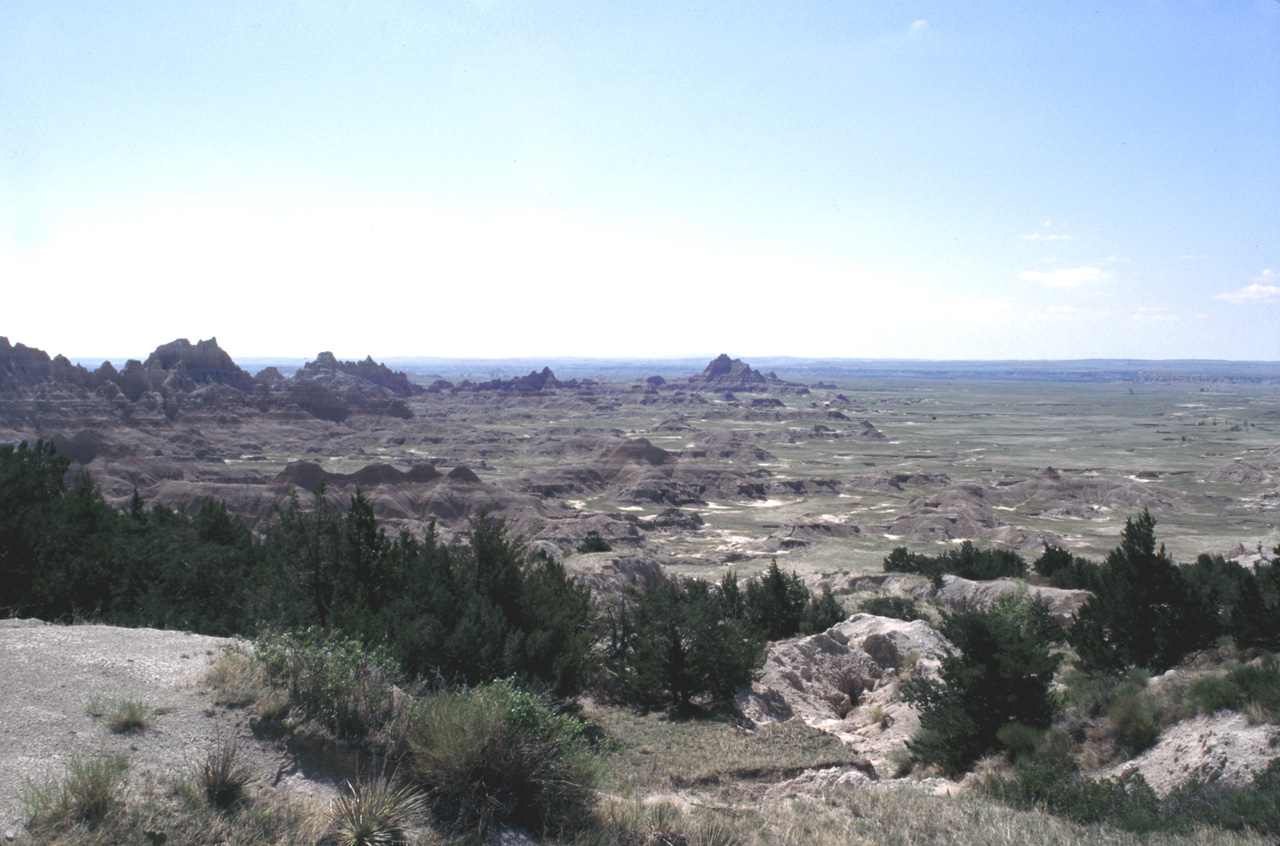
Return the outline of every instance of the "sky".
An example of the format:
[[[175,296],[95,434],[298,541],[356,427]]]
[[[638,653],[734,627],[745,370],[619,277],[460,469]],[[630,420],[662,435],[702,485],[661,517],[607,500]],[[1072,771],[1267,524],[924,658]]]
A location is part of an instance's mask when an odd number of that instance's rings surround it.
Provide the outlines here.
[[[939,359],[1198,358],[1280,361],[1280,1],[1202,0],[1035,3],[874,0],[554,2],[543,0],[59,0],[0,1],[0,336],[74,358],[143,358],[161,342],[214,337],[233,357],[502,356],[656,357],[710,354]]]

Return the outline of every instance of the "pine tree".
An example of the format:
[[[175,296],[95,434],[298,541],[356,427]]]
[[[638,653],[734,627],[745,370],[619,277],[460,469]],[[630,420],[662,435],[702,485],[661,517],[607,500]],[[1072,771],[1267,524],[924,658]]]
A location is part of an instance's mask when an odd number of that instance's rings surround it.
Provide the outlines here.
[[[1157,548],[1154,530],[1155,520],[1146,509],[1138,518],[1128,518],[1119,547],[1113,549],[1097,574],[1094,594],[1080,610],[1067,638],[1079,655],[1081,667],[1087,671],[1117,673],[1137,666],[1159,673],[1178,665],[1190,652],[1210,645],[1216,632],[1215,621],[1204,610],[1162,545]]]

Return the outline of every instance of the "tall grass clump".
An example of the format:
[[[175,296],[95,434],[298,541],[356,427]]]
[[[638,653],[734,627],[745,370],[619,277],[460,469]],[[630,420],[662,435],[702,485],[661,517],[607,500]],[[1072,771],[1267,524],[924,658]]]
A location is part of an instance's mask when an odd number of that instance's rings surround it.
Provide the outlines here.
[[[245,798],[247,789],[253,778],[251,770],[240,761],[238,741],[234,738],[218,742],[195,768],[193,774],[194,783],[200,793],[214,807],[223,810],[231,808],[238,804]]]
[[[28,781],[24,786],[21,801],[29,823],[34,827],[55,828],[65,824],[84,824],[95,828],[122,805],[128,761],[121,756],[94,756],[90,757],[75,757],[68,761],[62,782],[52,779],[42,782]]]
[[[411,781],[423,790],[429,810],[441,826],[457,831],[489,831],[498,826],[517,826],[540,832],[555,833],[575,830],[587,823],[596,798],[593,788],[599,776],[599,761],[588,743],[583,722],[554,710],[545,699],[502,680],[466,689],[451,690],[428,696],[417,704],[409,716],[406,739],[409,750],[407,764]]]
[[[252,651],[239,643],[236,647],[224,647],[221,653],[211,664],[203,680],[214,693],[214,703],[232,708],[242,708],[260,700],[268,690],[268,684],[262,663],[256,660]]]

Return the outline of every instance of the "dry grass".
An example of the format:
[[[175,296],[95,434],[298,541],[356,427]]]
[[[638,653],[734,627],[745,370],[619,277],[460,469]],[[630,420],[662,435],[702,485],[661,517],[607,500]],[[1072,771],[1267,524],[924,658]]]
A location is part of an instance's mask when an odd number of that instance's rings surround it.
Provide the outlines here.
[[[128,766],[122,758],[91,758],[69,764],[64,778],[29,785],[23,796],[28,828],[15,836],[15,846],[108,846],[112,844],[183,846],[312,846],[324,831],[323,815],[274,794],[248,796],[226,809],[209,802],[197,785],[180,777],[170,782],[148,782],[127,786],[123,778]]]
[[[808,768],[864,765],[866,761],[834,737],[794,721],[747,731],[727,721],[682,719],[658,713],[640,714],[626,708],[592,705],[583,715],[601,728],[618,746],[611,758],[613,791],[628,794],[770,782],[798,774]]]
[[[683,843],[695,846],[920,846],[951,844],[980,844],[984,846],[1024,846],[1031,843],[1052,846],[1137,846],[1143,844],[1230,846],[1259,846],[1270,841],[1254,836],[1205,829],[1186,836],[1138,836],[1099,827],[1080,826],[1042,813],[1017,811],[975,796],[937,797],[909,787],[875,787],[793,798],[761,804],[646,804],[634,801],[616,800],[601,809],[601,830],[583,843],[620,843],[636,846]]]
[[[125,734],[143,731],[151,727],[153,718],[156,712],[149,706],[139,700],[125,699],[117,702],[105,713],[106,726],[114,733]]]
[[[204,683],[213,691],[215,703],[226,707],[241,708],[260,701],[269,691],[266,675],[261,663],[254,660],[252,653],[246,646],[226,647],[212,662],[204,678]]]

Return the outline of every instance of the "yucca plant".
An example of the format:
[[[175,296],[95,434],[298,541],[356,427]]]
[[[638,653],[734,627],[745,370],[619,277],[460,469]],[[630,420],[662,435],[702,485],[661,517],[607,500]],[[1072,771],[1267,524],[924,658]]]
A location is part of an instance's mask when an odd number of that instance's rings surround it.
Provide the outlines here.
[[[409,830],[424,811],[423,798],[408,785],[397,785],[388,780],[379,779],[357,784],[347,783],[347,791],[333,802],[329,813],[331,834],[340,846],[401,846],[408,843]]]
[[[211,805],[224,810],[232,807],[244,799],[247,788],[253,777],[249,768],[240,761],[238,741],[234,737],[230,740],[218,742],[194,771],[195,786]]]

